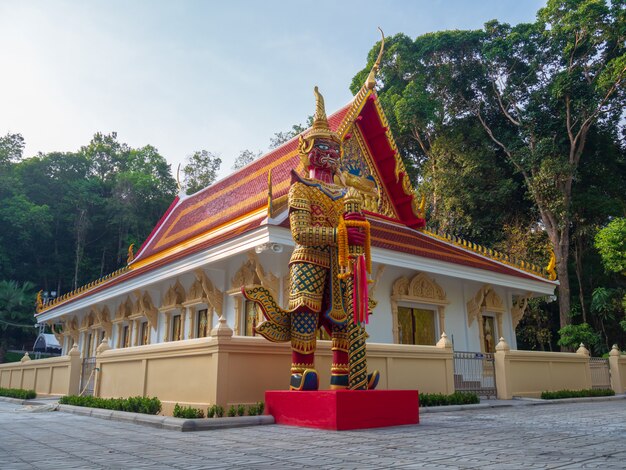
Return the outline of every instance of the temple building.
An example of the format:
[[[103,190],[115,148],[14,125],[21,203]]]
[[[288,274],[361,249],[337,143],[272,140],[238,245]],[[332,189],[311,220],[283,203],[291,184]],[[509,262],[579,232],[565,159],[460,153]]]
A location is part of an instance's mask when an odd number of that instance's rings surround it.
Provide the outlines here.
[[[286,199],[292,171],[305,172],[298,154],[296,137],[218,182],[188,197],[181,191],[136,254],[129,253],[128,266],[50,302],[38,305],[36,320],[51,325],[66,355],[75,343],[83,357],[93,357],[103,341],[114,350],[207,337],[220,320],[233,330],[234,336],[253,336],[260,316],[255,305],[242,297],[241,286],[255,283],[265,287],[286,307],[290,253],[294,245],[290,232]],[[416,196],[373,86],[365,84],[353,100],[328,118],[329,125],[343,140],[342,173],[346,182],[359,190],[365,215],[370,222],[373,266],[370,293],[373,310],[368,327],[369,343],[434,346],[445,332],[455,351],[494,352],[499,337],[504,337],[512,349],[516,349],[515,330],[530,297],[553,295],[556,284],[553,274],[533,265],[511,260],[508,256],[457,238],[425,230],[425,210]]]

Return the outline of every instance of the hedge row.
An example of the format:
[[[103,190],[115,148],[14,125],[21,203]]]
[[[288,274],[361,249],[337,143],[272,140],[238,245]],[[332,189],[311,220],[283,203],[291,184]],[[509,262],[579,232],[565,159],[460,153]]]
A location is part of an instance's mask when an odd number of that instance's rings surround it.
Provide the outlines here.
[[[36,398],[36,392],[33,390],[18,389],[14,389],[0,388],[0,396],[15,398],[22,399],[32,399]]]
[[[420,406],[427,407],[438,406],[455,405],[476,404],[480,402],[480,400],[477,394],[473,392],[455,392],[452,394],[448,395],[437,393],[420,393],[419,398]]]
[[[541,397],[543,399],[549,399],[547,400],[556,399],[573,398],[592,397],[611,396],[615,395],[614,390],[610,389],[588,389],[584,390],[563,390],[551,392],[547,391],[542,392]]]
[[[159,399],[155,397],[153,398],[146,397],[112,398],[101,398],[89,396],[77,396],[72,395],[59,398],[59,403],[76,406],[107,409],[121,411],[132,412],[155,415],[159,413],[162,407]]]
[[[259,402],[255,404],[246,406],[242,404],[235,406],[236,405],[231,405],[227,412],[227,416],[232,417],[245,415],[247,409],[248,416],[262,415],[264,410],[264,402]],[[204,418],[205,414],[203,410],[197,408],[181,406],[176,402],[173,412],[173,416],[179,418],[191,419]],[[216,417],[220,418],[224,416],[224,408],[219,405],[213,405],[207,409],[206,417],[211,418]]]

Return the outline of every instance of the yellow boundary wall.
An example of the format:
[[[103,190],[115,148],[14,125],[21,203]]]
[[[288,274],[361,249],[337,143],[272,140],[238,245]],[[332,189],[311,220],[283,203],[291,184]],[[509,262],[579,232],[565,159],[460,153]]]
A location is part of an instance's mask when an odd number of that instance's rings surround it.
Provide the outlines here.
[[[496,348],[495,359],[495,364],[497,395],[499,399],[510,399],[514,396],[531,397],[539,397],[542,391],[579,390],[592,388],[591,375],[589,360],[589,353],[583,346],[575,353],[547,352],[510,350],[502,338]]]
[[[205,409],[214,403],[226,408],[239,404],[250,404],[263,400],[265,390],[288,389],[291,352],[289,343],[271,343],[260,337],[232,337],[232,331],[218,330],[211,337],[119,349],[108,349],[104,343],[98,349],[95,394],[102,397],[156,396],[163,402],[163,414],[171,415],[175,403]],[[538,397],[543,390],[586,389],[592,388],[588,351],[582,347],[575,353],[559,353],[510,350],[502,339],[495,354],[498,399],[510,399],[514,396]],[[416,346],[370,343],[367,347],[369,371],[378,369],[381,373],[380,389],[416,389],[424,393],[452,393],[454,389],[453,351],[448,341],[444,337],[436,346]],[[82,361],[76,347],[67,356],[38,360],[28,360],[0,365],[0,387],[34,389],[39,396],[78,394]],[[626,392],[626,359],[615,346],[609,357],[612,387],[617,394]],[[318,341],[316,363],[322,389],[328,387],[332,357],[330,341]]]
[[[21,362],[0,364],[0,388],[13,388],[34,390],[40,396],[78,394],[79,383],[81,370],[81,359],[77,349],[70,351],[71,355],[37,360],[25,360]]]
[[[274,389],[283,390],[288,388],[291,351],[289,343],[272,343],[260,337],[236,337],[211,337],[114,350],[102,351],[97,357],[97,366],[100,370],[96,380],[96,394],[101,397],[124,397],[137,395],[156,396],[162,401],[164,414],[170,414],[175,403],[205,409],[214,403],[226,407],[239,404],[250,404],[264,400],[264,391]],[[416,389],[429,392],[450,393],[454,392],[453,373],[453,356],[451,348],[440,348],[433,346],[405,346],[386,344],[368,344],[368,365],[370,370],[378,369],[381,373],[380,389]],[[320,374],[320,388],[328,388],[332,358],[330,341],[317,341],[316,368]]]

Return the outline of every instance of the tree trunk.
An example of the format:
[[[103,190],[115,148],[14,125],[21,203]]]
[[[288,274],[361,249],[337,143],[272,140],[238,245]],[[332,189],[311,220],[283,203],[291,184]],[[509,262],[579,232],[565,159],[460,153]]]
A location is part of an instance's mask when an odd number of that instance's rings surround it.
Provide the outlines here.
[[[78,286],[78,282],[79,268],[83,253],[84,245],[84,241],[86,221],[86,209],[80,209],[79,211],[78,218],[76,224],[76,240],[75,261],[74,272],[73,289],[76,290]]]
[[[584,323],[587,323],[587,311],[585,303],[582,274],[582,242],[579,236],[576,240],[574,248],[575,266],[576,274],[578,282],[579,288],[579,295],[583,320]]]

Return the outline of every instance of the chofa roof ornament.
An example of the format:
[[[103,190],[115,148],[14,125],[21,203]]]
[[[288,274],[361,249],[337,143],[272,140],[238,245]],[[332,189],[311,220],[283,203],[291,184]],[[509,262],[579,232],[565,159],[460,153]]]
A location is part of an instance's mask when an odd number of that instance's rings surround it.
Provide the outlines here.
[[[382,37],[381,42],[381,46],[376,60],[365,82],[365,88],[370,89],[370,90],[374,88],[376,83],[376,75],[378,72],[380,67],[380,63],[383,55],[385,42],[385,38],[384,33],[380,27],[378,27]]]

